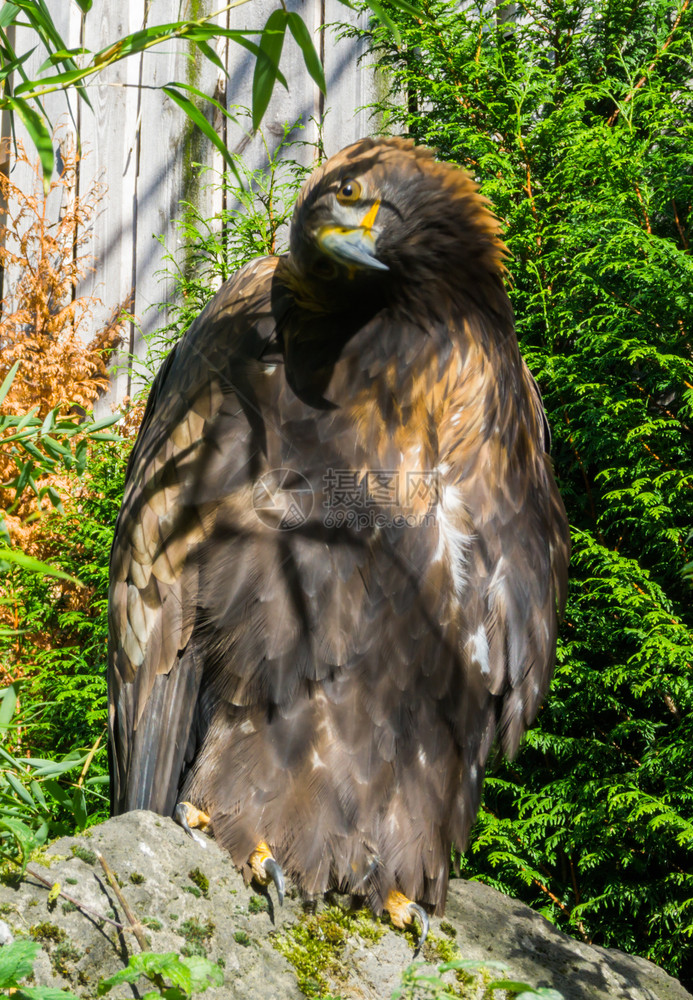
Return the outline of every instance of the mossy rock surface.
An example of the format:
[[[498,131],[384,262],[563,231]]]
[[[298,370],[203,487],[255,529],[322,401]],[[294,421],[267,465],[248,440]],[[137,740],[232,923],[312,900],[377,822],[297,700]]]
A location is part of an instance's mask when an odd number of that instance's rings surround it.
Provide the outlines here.
[[[246,886],[227,855],[208,837],[195,842],[170,820],[142,811],[119,817],[92,829],[90,838],[64,838],[51,846],[49,870],[37,866],[38,872],[93,909],[126,924],[120,903],[107,883],[98,860],[92,864],[89,852],[102,852],[123,887],[122,892],[141,922],[152,952],[201,950],[223,969],[225,984],[202,994],[210,1000],[297,1000],[303,997],[338,997],[344,1000],[389,1000],[412,956],[413,938],[364,913],[349,913],[345,900],[334,896],[320,904],[315,914],[305,914],[297,896],[290,893],[281,909]],[[616,951],[590,947],[569,939],[536,913],[484,885],[453,880],[444,921],[432,919],[430,941],[423,956],[432,967],[457,955],[469,960],[505,963],[508,978],[559,990],[567,1000],[693,1000],[680,984],[646,961]],[[70,907],[48,907],[48,890],[28,875],[21,884],[0,885],[0,914],[15,936],[31,936],[31,927],[58,927],[63,934],[47,934],[35,968],[35,984],[68,987],[79,997],[93,999],[99,979],[119,971],[139,948],[133,935]],[[485,976],[446,973],[446,984],[452,995],[469,1000],[485,1000]],[[192,884],[189,873],[198,871],[208,880],[208,896],[185,891]],[[132,988],[124,985],[108,995],[116,998],[135,997]],[[141,982],[140,995],[149,984]]]

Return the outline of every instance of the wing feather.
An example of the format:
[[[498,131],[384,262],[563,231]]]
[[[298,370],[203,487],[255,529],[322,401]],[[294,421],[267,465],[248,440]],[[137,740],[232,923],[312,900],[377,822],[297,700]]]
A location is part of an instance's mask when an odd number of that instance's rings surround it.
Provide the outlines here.
[[[241,410],[232,373],[234,352],[242,359],[260,354],[275,327],[271,309],[271,286],[276,260],[253,262],[228,282],[192,326],[181,344],[169,354],[152,387],[139,436],[129,462],[123,506],[117,522],[111,558],[109,685],[113,769],[112,804],[115,813],[140,806],[169,812],[175,803],[186,757],[191,755],[187,737],[195,728],[201,672],[199,657],[189,645],[195,622],[199,581],[199,550],[213,529],[215,508],[229,488],[228,450],[218,461],[218,424],[222,423],[226,450],[237,432],[241,438],[246,432],[231,415]],[[201,481],[211,501],[211,515],[205,520],[205,508],[196,494]]]
[[[439,429],[441,465],[445,473],[441,504],[445,507],[446,489],[454,493],[457,503],[449,503],[442,523],[451,539],[443,547],[450,563],[458,559],[458,577],[464,582],[458,599],[464,681],[457,717],[458,731],[465,736],[463,777],[456,812],[457,845],[463,848],[469,823],[477,811],[486,760],[495,733],[508,757],[514,755],[525,730],[533,722],[553,671],[558,620],[564,608],[570,545],[566,515],[553,476],[548,450],[550,437],[538,387],[521,358],[514,338],[496,339],[495,344],[474,356],[474,346],[484,342],[479,332],[470,338],[470,353],[458,368],[463,373],[452,389]]]

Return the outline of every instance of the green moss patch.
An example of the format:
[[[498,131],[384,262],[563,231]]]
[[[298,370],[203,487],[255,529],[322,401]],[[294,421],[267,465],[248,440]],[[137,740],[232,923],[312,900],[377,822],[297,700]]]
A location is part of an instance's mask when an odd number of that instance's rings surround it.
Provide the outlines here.
[[[50,957],[53,968],[60,974],[66,977],[71,977],[72,966],[80,959],[81,955],[80,951],[68,940],[64,940],[55,947]]]
[[[97,856],[93,851],[81,845],[77,844],[71,846],[72,854],[87,864],[94,865],[97,863]]]
[[[206,897],[208,897],[209,887],[209,880],[206,875],[202,872],[200,868],[194,868],[188,873],[188,877],[201,892]]]
[[[67,937],[66,932],[54,924],[47,922],[31,926],[29,932],[31,937],[43,943],[51,943],[55,944],[64,941]]]
[[[248,906],[248,913],[255,914],[268,911],[269,907],[267,899],[265,897],[258,895],[254,895],[249,899]]]
[[[49,922],[44,922],[30,927],[29,934],[35,940],[40,942],[47,951],[54,971],[67,978],[72,978],[72,966],[81,958],[81,953],[74,945],[64,930]]]
[[[284,956],[294,969],[300,990],[310,999],[330,997],[330,980],[344,981],[347,977],[343,956],[349,938],[359,937],[363,940],[375,942],[383,936],[385,929],[368,911],[349,912],[336,905],[330,905],[317,915],[308,915],[282,932],[272,936],[273,946]]]
[[[181,949],[181,954],[189,956],[196,955],[203,957],[207,957],[207,947],[209,940],[214,932],[215,926],[213,922],[209,921],[203,924],[196,918],[193,917],[181,923],[179,928],[179,932],[185,939],[186,943]]]

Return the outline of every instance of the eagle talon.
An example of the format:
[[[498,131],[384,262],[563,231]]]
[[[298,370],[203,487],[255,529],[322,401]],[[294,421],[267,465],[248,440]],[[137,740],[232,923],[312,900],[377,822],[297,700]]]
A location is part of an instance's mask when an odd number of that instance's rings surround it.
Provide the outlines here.
[[[429,918],[427,913],[419,904],[412,902],[409,907],[409,911],[412,917],[417,919],[421,928],[420,935],[413,954],[413,958],[418,957],[420,951],[427,938],[429,930]]]
[[[199,810],[189,802],[185,801],[180,801],[175,808],[173,818],[193,840],[204,845],[204,840],[192,829],[195,827],[206,831],[211,826],[211,819],[209,815]]]
[[[251,869],[253,877],[259,884],[265,887],[272,881],[276,887],[279,905],[283,906],[285,891],[285,884],[284,875],[281,867],[274,857],[268,845],[262,840],[251,854],[248,863]]]
[[[285,884],[283,872],[280,866],[274,858],[268,858],[263,863],[263,867],[265,872],[274,883],[277,891],[279,905],[283,906],[285,890]]]
[[[420,935],[415,948],[413,957],[416,958],[427,938],[429,930],[429,916],[421,906],[398,891],[392,890],[388,893],[385,903],[384,908],[389,914],[393,925],[401,930],[414,923],[415,918],[420,925],[421,929]]]

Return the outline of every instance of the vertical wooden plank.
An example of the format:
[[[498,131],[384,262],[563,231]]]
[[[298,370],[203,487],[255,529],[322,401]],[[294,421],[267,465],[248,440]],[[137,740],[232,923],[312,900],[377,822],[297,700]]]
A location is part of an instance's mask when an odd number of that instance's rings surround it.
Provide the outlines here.
[[[314,143],[318,137],[317,126],[310,120],[319,116],[320,106],[318,90],[306,71],[302,54],[288,31],[282,55],[281,68],[289,84],[288,91],[277,83],[261,127],[262,132],[271,152],[275,152],[283,138],[285,124],[295,125],[290,136],[307,144]],[[226,95],[227,105],[233,112],[234,106],[249,109],[252,103],[252,83],[255,61],[251,55],[239,46],[231,45],[229,53],[229,76]],[[250,119],[245,119],[244,127],[230,126],[228,133],[228,148],[243,155],[245,163],[252,169],[262,169],[266,164],[267,156],[261,136],[250,136]],[[272,11],[278,7],[277,0],[257,0],[251,5],[241,7],[231,12],[230,23],[231,28],[249,27],[261,29]],[[311,32],[317,49],[320,43],[321,0],[289,0],[287,8],[300,14]],[[314,153],[310,146],[292,149],[292,157],[308,165],[314,160]]]
[[[367,26],[369,12],[352,10],[337,0],[324,0],[325,10],[325,72],[327,84],[326,113],[323,124],[324,145],[327,155],[332,155],[351,143],[365,136],[377,134],[381,121],[367,108],[378,99],[378,80],[371,66],[372,60],[367,54],[367,44],[360,38],[340,38],[340,25]]]
[[[95,269],[80,286],[78,294],[96,296],[101,301],[94,309],[94,332],[108,321],[114,308],[130,296],[135,285],[133,214],[137,163],[138,63],[134,57],[114,64],[103,71],[87,88],[94,112],[82,105],[79,122],[84,156],[81,167],[80,186],[83,197],[97,182],[104,185],[97,214],[92,226],[91,248],[94,255]],[[105,4],[87,17],[84,42],[87,48],[97,51],[141,26],[141,0],[130,0],[117,4]],[[121,400],[128,392],[127,333],[126,340],[119,354],[111,394],[102,402],[101,409],[107,409],[112,400]]]
[[[287,31],[282,54],[281,69],[289,85],[288,91],[280,83],[276,85],[258,134],[253,135],[249,114],[252,103],[252,83],[255,66],[254,57],[232,42],[225,53],[228,72],[225,95],[227,107],[238,116],[238,124],[227,125],[227,145],[230,150],[241,157],[245,168],[251,172],[266,172],[269,160],[290,158],[309,168],[317,161],[321,96],[318,88],[307,72],[303,55],[289,31]],[[231,28],[249,27],[260,30],[278,5],[277,0],[259,0],[251,5],[231,12],[228,23]],[[299,13],[312,36],[316,51],[321,51],[322,0],[289,0],[288,9]],[[288,230],[282,227],[278,235],[278,250],[283,249],[287,241]],[[287,128],[288,145],[282,149]]]
[[[217,74],[215,68],[186,42],[168,44],[159,52],[145,54],[142,61],[141,128],[137,179],[136,310],[142,328],[134,350],[139,356],[144,348],[142,338],[162,325],[167,319],[167,311],[160,313],[156,307],[171,300],[174,293],[173,282],[162,275],[164,251],[157,237],[163,237],[167,252],[174,252],[179,240],[176,224],[182,213],[181,200],[197,204],[206,212],[206,181],[196,164],[207,166],[211,163],[211,145],[177,105],[159,89],[162,85],[179,81],[190,84],[203,92],[212,94],[216,88]],[[211,9],[210,0],[202,8]],[[208,106],[203,109],[211,115]]]
[[[198,203],[206,218],[217,217],[225,206],[226,197],[222,189],[222,182],[228,168],[221,154],[213,146],[209,151],[208,157],[209,169],[204,177]],[[215,75],[210,68],[209,92],[222,106],[226,107],[227,76],[218,68]],[[230,123],[221,111],[215,110],[210,117],[215,130],[228,148],[228,127]],[[224,67],[228,70],[230,50],[235,47],[228,38],[220,36],[213,47]],[[228,28],[230,21],[230,12],[227,11],[217,17],[217,22],[221,27]]]
[[[156,238],[162,236],[168,249],[176,245],[175,219],[189,169],[184,151],[185,115],[159,88],[170,82],[186,79],[185,55],[179,43],[165,45],[165,50],[146,53],[140,58],[140,77],[143,88],[140,93],[140,121],[137,166],[135,210],[135,267],[136,283],[134,308],[139,324],[132,346],[133,352],[140,358],[147,352],[144,337],[166,321],[166,314],[159,315],[156,305],[172,297],[171,283],[161,279],[163,249]],[[156,23],[163,12],[155,6],[151,13],[158,15],[149,23]],[[139,379],[135,375],[132,388],[138,388]]]

